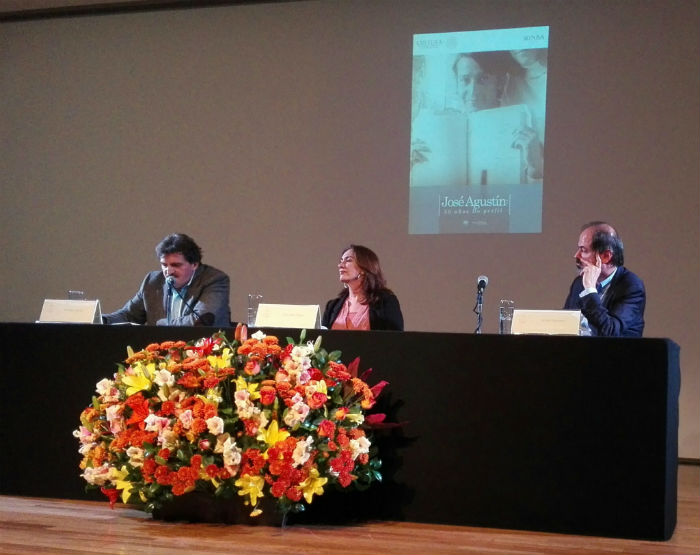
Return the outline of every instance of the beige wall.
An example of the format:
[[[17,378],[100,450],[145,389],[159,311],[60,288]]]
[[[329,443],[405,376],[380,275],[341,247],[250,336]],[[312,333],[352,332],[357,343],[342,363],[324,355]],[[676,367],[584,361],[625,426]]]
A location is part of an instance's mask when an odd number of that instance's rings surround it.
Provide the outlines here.
[[[646,337],[670,337],[682,346],[681,457],[700,457],[699,259],[700,117],[699,2],[656,0],[486,1],[346,0],[269,4],[6,22],[0,24],[0,219],[2,246],[0,320],[34,321],[45,297],[63,297],[67,289],[82,289],[101,300],[105,311],[115,310],[134,293],[145,272],[157,267],[153,247],[169,231],[192,234],[205,249],[205,260],[231,274],[233,319],[244,318],[246,293],[260,290],[268,302],[323,303],[339,290],[335,265],[341,247],[350,242],[367,244],[380,255],[389,283],[401,300],[408,330],[472,332],[476,276],[486,273],[491,279],[485,295],[485,333],[496,333],[496,300],[509,296],[524,308],[560,308],[574,273],[572,257],[580,223],[602,218],[615,223],[626,244],[627,266],[645,279],[648,295]],[[531,235],[408,236],[407,208],[412,33],[550,25],[548,116],[543,233]]]

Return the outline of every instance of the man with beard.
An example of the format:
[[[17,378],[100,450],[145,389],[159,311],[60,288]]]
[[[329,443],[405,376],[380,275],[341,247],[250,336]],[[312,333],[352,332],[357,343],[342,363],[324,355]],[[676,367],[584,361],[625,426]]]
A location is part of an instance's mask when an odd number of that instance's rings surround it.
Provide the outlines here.
[[[593,336],[615,336],[642,337],[644,325],[644,313],[646,296],[643,282],[637,275],[623,267],[624,259],[623,244],[614,228],[606,222],[596,221],[585,224],[581,229],[577,249],[574,255],[579,275],[572,284],[563,309],[580,309],[586,320]]]

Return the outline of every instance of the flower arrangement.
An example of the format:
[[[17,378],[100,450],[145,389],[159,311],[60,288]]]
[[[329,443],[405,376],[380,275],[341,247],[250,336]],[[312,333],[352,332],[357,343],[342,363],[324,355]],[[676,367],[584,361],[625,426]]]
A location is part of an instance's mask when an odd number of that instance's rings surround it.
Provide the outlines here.
[[[278,338],[258,331],[248,339],[246,326],[238,326],[232,342],[221,332],[193,342],[173,341],[152,344],[137,353],[128,348],[128,357],[112,378],[99,381],[91,405],[80,414],[80,427],[73,432],[80,442],[82,476],[91,488],[100,488],[112,505],[120,498],[151,513],[188,492],[201,491],[223,499],[241,498],[253,517],[262,513],[261,499],[271,496],[282,514],[302,510],[330,486],[363,488],[380,478],[380,463],[366,429],[382,423],[384,414],[367,414],[386,382],[370,387],[362,376],[358,377],[359,358],[347,366],[340,362],[340,351],[328,352],[322,348],[320,335],[315,342],[304,342],[305,331],[297,344],[289,337],[287,347],[280,347]]]

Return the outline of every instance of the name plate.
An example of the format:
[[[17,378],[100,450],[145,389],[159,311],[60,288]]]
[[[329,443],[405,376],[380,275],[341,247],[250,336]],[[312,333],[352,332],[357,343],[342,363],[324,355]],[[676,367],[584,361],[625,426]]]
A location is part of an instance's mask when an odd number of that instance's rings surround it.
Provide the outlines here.
[[[38,322],[45,323],[78,323],[101,324],[101,310],[99,300],[71,300],[45,299]]]
[[[259,304],[255,322],[255,327],[280,327],[295,328],[314,329],[320,327],[320,309],[319,305],[266,304]]]
[[[535,334],[558,335],[579,335],[581,312],[578,310],[530,310],[516,309],[513,311],[512,330],[512,334]]]

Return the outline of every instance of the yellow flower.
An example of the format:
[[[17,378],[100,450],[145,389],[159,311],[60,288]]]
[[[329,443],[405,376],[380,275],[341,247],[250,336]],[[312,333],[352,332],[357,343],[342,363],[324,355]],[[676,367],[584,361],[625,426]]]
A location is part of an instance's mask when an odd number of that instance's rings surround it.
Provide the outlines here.
[[[111,478],[115,485],[116,489],[122,490],[122,502],[126,504],[131,494],[131,490],[133,489],[133,484],[129,481],[124,479],[127,477],[128,473],[126,466],[122,466],[121,470],[117,470],[116,468],[111,468]]]
[[[302,491],[305,498],[308,503],[312,503],[313,494],[320,495],[324,494],[323,486],[327,483],[328,479],[326,478],[320,478],[319,472],[316,468],[312,468],[307,479],[300,483],[299,486]]]
[[[363,423],[364,421],[364,415],[360,413],[348,413],[345,418],[349,421],[359,425]]]
[[[257,391],[259,383],[249,383],[241,376],[239,376],[236,381],[236,391],[247,390],[250,394],[250,400],[252,401],[260,398],[260,393]]]
[[[319,380],[321,381],[314,382],[317,393],[318,392],[325,394],[327,394],[327,386],[325,381],[323,380]]]
[[[132,395],[140,391],[150,389],[152,384],[151,377],[154,376],[156,369],[155,363],[141,364],[143,363],[138,363],[132,366],[133,375],[124,375],[122,378],[122,383],[127,384],[128,388],[126,391],[127,395]]]
[[[232,354],[231,350],[227,347],[228,348],[224,348],[220,356],[208,356],[207,359],[211,367],[215,369],[217,368],[221,369],[229,367]]]
[[[262,490],[265,483],[262,476],[256,476],[244,475],[235,482],[235,486],[239,488],[238,495],[243,496],[249,495],[250,499],[251,505],[256,506],[258,497],[263,497],[264,495]]]
[[[286,429],[279,430],[278,422],[274,419],[271,424],[265,429],[260,430],[257,436],[257,439],[266,443],[270,446],[274,446],[278,442],[283,441],[289,437],[290,433]]]
[[[126,395],[130,396],[140,391],[150,389],[151,385],[151,381],[142,374],[137,374],[133,375],[128,375],[123,377],[121,382],[128,386],[129,386],[126,391]]]

